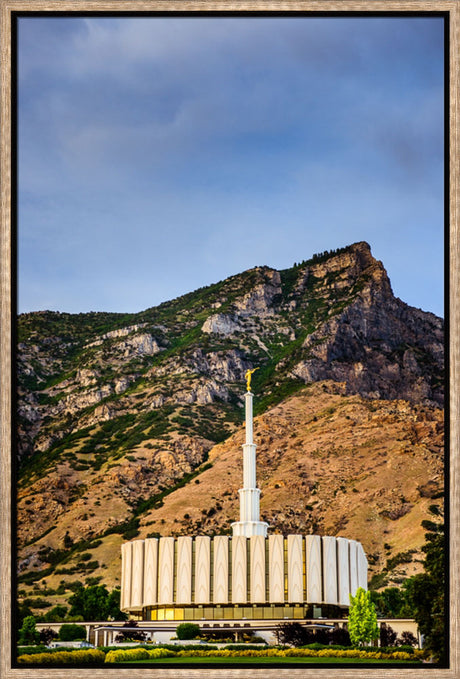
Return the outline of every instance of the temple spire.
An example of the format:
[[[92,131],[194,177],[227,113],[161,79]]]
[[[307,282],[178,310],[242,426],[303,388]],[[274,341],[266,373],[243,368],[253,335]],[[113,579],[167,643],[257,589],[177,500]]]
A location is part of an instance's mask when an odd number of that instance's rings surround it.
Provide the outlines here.
[[[232,524],[233,536],[244,536],[249,537],[255,535],[267,536],[268,524],[260,521],[260,489],[257,488],[256,481],[256,446],[253,441],[253,394],[250,390],[250,384],[252,372],[248,370],[245,376],[247,381],[247,386],[248,390],[245,395],[245,442],[243,446],[243,488],[238,491],[240,496],[240,521]]]

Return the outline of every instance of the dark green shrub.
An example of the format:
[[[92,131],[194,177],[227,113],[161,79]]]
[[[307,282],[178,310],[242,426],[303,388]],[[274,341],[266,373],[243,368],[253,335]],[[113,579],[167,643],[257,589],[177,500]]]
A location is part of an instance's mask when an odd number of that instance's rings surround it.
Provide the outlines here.
[[[193,639],[199,636],[200,632],[200,626],[194,623],[183,623],[177,626],[176,632],[176,636],[181,640],[186,640]]]
[[[40,643],[46,645],[44,646],[48,646],[53,639],[57,638],[58,634],[53,630],[50,628],[43,628],[39,633]]]
[[[402,649],[409,652],[408,649],[418,646],[418,642],[416,638],[412,632],[408,631],[403,631],[400,638],[399,637],[397,642],[399,646],[400,643],[400,650]]]
[[[71,641],[78,640],[86,638],[86,629],[83,625],[69,624],[65,624],[60,628],[59,635],[59,639],[63,641]]]
[[[289,622],[278,625],[275,632],[279,643],[283,645],[302,646],[311,641],[309,631],[298,622]]]

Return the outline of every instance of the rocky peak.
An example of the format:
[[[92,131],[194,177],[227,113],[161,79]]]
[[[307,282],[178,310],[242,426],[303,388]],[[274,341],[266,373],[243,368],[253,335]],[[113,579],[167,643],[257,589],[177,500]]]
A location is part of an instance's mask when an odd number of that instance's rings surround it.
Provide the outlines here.
[[[19,319],[18,373],[19,450],[23,456],[19,478],[21,557],[25,572],[46,567],[37,556],[42,548],[62,551],[65,532],[74,540],[100,538],[101,575],[105,578],[107,553],[119,576],[119,544],[135,536],[142,512],[141,535],[220,530],[235,519],[243,424],[244,374],[248,368],[260,368],[252,377],[260,421],[255,427],[261,459],[261,485],[266,491],[263,509],[271,526],[280,531],[321,529],[339,535],[349,519],[351,535],[364,542],[370,535],[367,519],[359,514],[371,503],[381,529],[375,540],[404,544],[411,504],[419,522],[418,494],[426,505],[438,496],[442,414],[435,407],[443,402],[443,320],[395,299],[383,264],[373,257],[368,243],[360,242],[330,253],[322,253],[281,272],[260,266],[138,314],[27,314]],[[409,480],[394,493],[394,469],[400,482],[403,462],[410,471],[418,464],[423,497]],[[77,549],[69,562],[64,550],[65,566],[75,578],[83,577]],[[390,541],[387,534],[401,517],[401,527]],[[381,478],[390,488],[383,498]],[[179,495],[177,505],[169,505],[165,493],[171,500]]]

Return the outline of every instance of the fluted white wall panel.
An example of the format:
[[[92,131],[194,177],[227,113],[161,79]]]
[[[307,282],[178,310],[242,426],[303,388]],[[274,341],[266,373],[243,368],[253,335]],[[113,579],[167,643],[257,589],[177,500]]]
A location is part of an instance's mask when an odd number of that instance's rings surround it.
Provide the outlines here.
[[[143,600],[144,561],[144,540],[137,540],[132,543],[132,577],[131,600],[131,606],[134,608],[142,608]]]
[[[303,582],[303,554],[302,535],[288,535],[287,539],[288,555],[288,601],[298,603],[304,601]]]
[[[358,587],[358,580],[357,557],[357,542],[353,540],[349,540],[349,552],[350,574],[350,593],[353,597],[355,595]]]
[[[284,539],[282,535],[275,534],[268,537],[269,543],[269,599],[270,603],[280,603],[284,602]]]
[[[217,536],[213,539],[214,551],[213,578],[213,603],[229,603],[229,540],[228,536]]]
[[[163,604],[170,604],[174,602],[174,545],[175,539],[172,537],[162,537],[159,541],[159,571],[158,594],[158,603]]]
[[[189,604],[192,602],[192,538],[188,536],[181,536],[177,538],[177,554],[176,577],[176,603]]]
[[[232,603],[245,603],[247,600],[247,538],[243,536],[234,536],[232,539]]]
[[[324,536],[322,537],[323,549],[323,562],[324,602],[330,604],[336,604],[338,599],[337,584],[337,556],[336,537]]]
[[[368,573],[368,563],[361,543],[357,543],[358,567],[358,587],[362,587],[363,589],[367,589]]]
[[[131,595],[132,573],[132,542],[127,542],[122,545],[122,570],[121,593],[121,601],[120,606],[127,609],[131,607]]]
[[[249,538],[250,546],[250,597],[251,603],[266,603],[266,593],[265,544],[265,538],[262,536],[253,536]]]
[[[143,605],[146,606],[155,605],[157,601],[158,561],[158,538],[149,538],[144,541],[144,600]]]
[[[347,539],[338,537],[337,540],[337,562],[338,584],[338,603],[341,605],[348,606],[350,602],[349,601],[350,581],[349,576],[349,547]]]
[[[306,562],[307,600],[311,602],[320,602],[323,600],[322,589],[322,566],[321,543],[321,536],[308,535],[306,538]]]
[[[211,538],[207,536],[200,536],[195,539],[195,582],[194,601],[199,604],[210,603],[211,601],[210,583],[211,577]]]

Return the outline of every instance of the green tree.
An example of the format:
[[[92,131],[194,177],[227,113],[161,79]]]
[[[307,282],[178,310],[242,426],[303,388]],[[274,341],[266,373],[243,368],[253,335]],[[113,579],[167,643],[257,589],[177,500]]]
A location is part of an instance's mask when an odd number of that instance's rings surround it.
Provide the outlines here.
[[[445,568],[445,540],[443,524],[430,521],[423,521],[422,526],[428,531],[425,535],[426,542],[422,549],[426,555],[424,562],[425,572],[412,577],[405,581],[403,586],[410,609],[424,639],[424,648],[432,652],[437,661],[445,663],[447,652],[444,625],[446,573]],[[432,515],[440,512],[435,512],[430,508]]]
[[[371,598],[371,593],[359,587],[354,596],[350,595],[350,602],[351,604],[349,612],[348,627],[351,641],[354,646],[362,646],[370,644],[374,640],[378,639],[379,635],[376,610]]]
[[[59,622],[63,621],[66,616],[67,610],[68,612],[68,607],[64,605],[59,605],[59,604],[55,606],[43,616],[43,622]]]
[[[115,620],[126,620],[127,616],[119,610],[119,590],[113,590],[110,595],[105,585],[97,585],[88,587],[80,586],[69,599],[69,603],[71,607],[69,614],[71,616],[81,615],[85,621],[100,621],[107,620],[109,617]]]
[[[34,645],[38,644],[40,640],[40,636],[36,628],[36,621],[34,616],[26,616],[23,621],[22,626],[19,632],[19,638],[18,642],[20,646],[29,645]]]
[[[404,590],[396,587],[390,587],[392,588],[387,588],[380,592],[374,591],[371,592],[371,599],[375,606],[378,613],[384,617],[395,618],[406,617],[403,613],[406,601]]]
[[[184,640],[193,639],[199,636],[200,632],[200,626],[194,623],[183,623],[177,626],[176,635],[180,640]]]
[[[18,619],[18,629],[22,626],[24,619],[27,617],[33,616],[33,612],[28,603],[24,602],[25,603],[18,603],[17,607]]]
[[[120,589],[116,588],[109,593],[107,600],[107,618],[115,620],[127,620],[127,615],[120,611]]]

